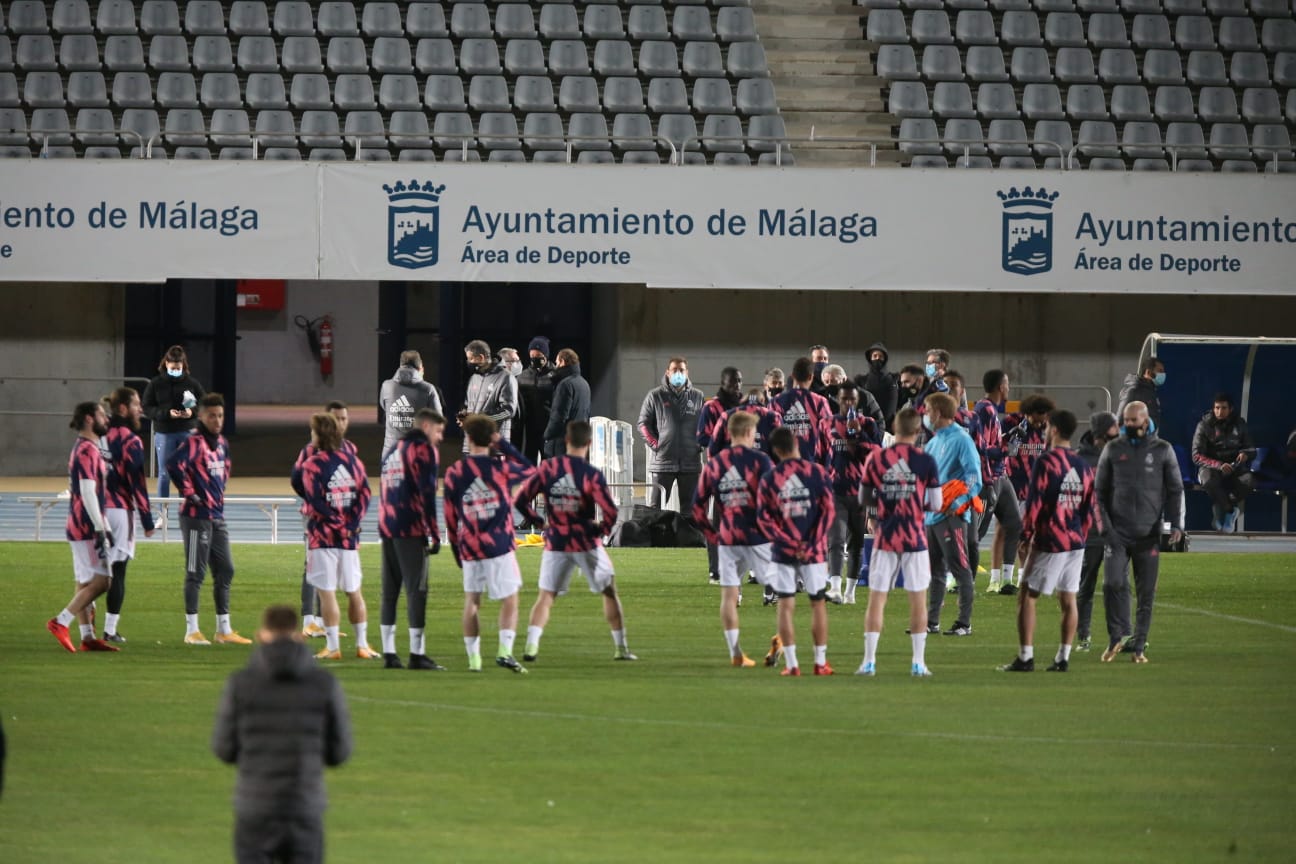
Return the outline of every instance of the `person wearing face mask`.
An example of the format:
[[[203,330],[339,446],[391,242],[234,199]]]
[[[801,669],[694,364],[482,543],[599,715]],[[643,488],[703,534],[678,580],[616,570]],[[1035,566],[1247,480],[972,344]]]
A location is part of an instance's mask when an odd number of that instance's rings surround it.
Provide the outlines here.
[[[672,487],[676,487],[681,513],[691,506],[701,468],[701,452],[697,438],[697,423],[705,398],[702,392],[690,384],[687,361],[684,357],[676,356],[669,359],[661,384],[646,394],[638,419],[638,429],[650,449],[648,469],[651,476],[650,507],[660,508],[668,497]]]
[[[813,364],[813,378],[809,388],[813,392],[824,396],[827,386],[822,379],[823,373],[830,363],[830,354],[826,345],[818,344],[810,347],[808,356]]]
[[[928,379],[933,382],[933,392],[948,392],[944,379],[945,374],[948,369],[951,355],[948,351],[940,348],[933,348],[926,351],[924,371]]]
[[[1213,501],[1213,528],[1228,533],[1234,530],[1239,506],[1256,484],[1250,466],[1257,453],[1245,420],[1235,412],[1231,396],[1222,392],[1215,395],[1212,410],[1203,416],[1196,428],[1192,444],[1192,461],[1199,470],[1199,481]]]
[[[474,414],[485,415],[496,423],[500,437],[511,442],[511,431],[518,404],[518,382],[502,365],[491,360],[491,350],[489,344],[482,340],[472,340],[464,348],[466,364],[472,373],[468,383],[464,405],[457,418],[462,428],[465,417]],[[464,438],[463,452],[468,453],[468,439]]]
[[[764,372],[763,383],[765,395],[765,404],[770,405],[785,390],[785,375],[782,369],[778,367],[772,367]]]
[[[552,407],[545,431],[544,456],[550,458],[566,455],[566,438],[568,426],[571,422],[589,423],[590,415],[590,389],[587,381],[582,377],[579,356],[572,348],[564,348],[558,352],[554,378],[555,383]]]
[[[866,354],[870,370],[865,374],[856,376],[855,380],[863,392],[868,393],[876,402],[882,415],[884,428],[890,430],[896,413],[898,409],[899,389],[896,376],[887,369],[889,355],[885,344],[879,340],[868,347]]]
[[[152,421],[157,468],[157,498],[169,497],[170,477],[165,466],[175,452],[179,449],[194,426],[196,406],[206,393],[199,382],[191,376],[186,353],[181,345],[173,345],[167,349],[158,365],[159,374],[152,379],[146,387],[142,399],[143,413]]]
[[[761,387],[748,388],[745,400],[736,407],[725,412],[719,419],[713,429],[710,443],[707,449],[707,458],[714,458],[719,452],[732,445],[728,429],[728,421],[736,412],[748,412],[757,418],[757,422],[754,446],[769,456],[773,456],[769,440],[774,429],[781,425],[777,414],[769,407],[765,388]]]
[[[519,397],[517,403],[517,411],[510,432],[510,442],[520,450],[524,447],[526,420],[525,403],[521,398],[520,375],[525,368],[516,349],[511,347],[500,348],[497,355],[500,364],[508,374],[518,382]]]
[[[1142,361],[1138,375],[1131,373],[1126,375],[1119,395],[1117,415],[1123,416],[1125,408],[1132,402],[1138,401],[1145,405],[1149,416],[1155,426],[1161,426],[1161,406],[1157,390],[1166,383],[1166,372],[1164,363],[1155,357],[1150,357]]]
[[[699,446],[708,452],[716,434],[719,434],[718,424],[721,417],[742,403],[742,372],[735,367],[727,366],[721,370],[719,387],[715,396],[705,401],[698,419],[696,434]],[[709,583],[713,585],[720,585],[718,548],[715,543],[707,541]]]
[[[1100,527],[1096,521],[1090,525],[1086,541],[1081,569],[1080,586],[1076,596],[1077,612],[1076,651],[1089,651],[1091,642],[1090,638],[1093,600],[1104,556],[1104,545]],[[1076,452],[1086,463],[1092,472],[1096,472],[1101,453],[1107,444],[1119,435],[1117,417],[1110,412],[1096,412],[1090,416],[1089,430],[1082,435]]]
[[[926,411],[921,421],[932,436],[923,449],[935,461],[942,487],[960,480],[965,491],[947,498],[939,512],[929,512],[925,515],[931,574],[952,572],[958,589],[958,616],[952,627],[943,633],[949,636],[966,636],[971,634],[971,616],[974,596],[973,577],[967,547],[967,527],[974,514],[973,500],[981,489],[981,463],[971,436],[955,422],[956,404],[947,393],[931,393],[925,400]],[[940,632],[939,622],[946,591],[944,580],[932,579],[928,596],[928,633]]]
[[[1096,486],[1105,550],[1103,589],[1109,644],[1101,659],[1109,663],[1123,652],[1130,652],[1135,663],[1148,663],[1145,653],[1151,623],[1160,559],[1159,551],[1163,510],[1167,513],[1172,528],[1171,543],[1176,545],[1183,539],[1183,482],[1172,446],[1158,437],[1145,404],[1135,400],[1124,407],[1121,435],[1106,445],[1099,459]],[[1136,598],[1136,617],[1133,631],[1130,626],[1129,572],[1132,567]]]
[[[381,457],[384,461],[402,437],[414,427],[414,414],[425,408],[442,414],[442,403],[436,388],[424,379],[424,368],[419,351],[408,350],[401,352],[398,369],[392,378],[384,382],[380,390],[379,409],[384,421],[384,439]]]
[[[523,443],[519,448],[529,460],[537,463],[544,454],[545,437],[554,398],[555,378],[555,368],[549,358],[551,343],[545,336],[536,336],[529,341],[526,365],[517,377],[521,421],[520,425],[523,430]]]

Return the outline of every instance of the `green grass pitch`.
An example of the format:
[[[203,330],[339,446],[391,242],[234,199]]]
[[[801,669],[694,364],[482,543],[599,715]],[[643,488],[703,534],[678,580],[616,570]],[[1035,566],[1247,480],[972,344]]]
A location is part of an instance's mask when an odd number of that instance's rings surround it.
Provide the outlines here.
[[[971,638],[932,637],[927,650],[934,679],[911,680],[903,600],[891,602],[875,680],[851,676],[862,655],[863,605],[830,608],[832,678],[781,679],[770,669],[729,667],[717,615],[718,590],[705,585],[701,550],[613,550],[636,664],[615,663],[597,598],[581,588],[559,601],[531,675],[517,676],[491,666],[477,676],[466,671],[459,629],[460,581],[449,554],[434,560],[427,650],[451,669],[442,673],[393,672],[349,657],[335,669],[349,696],[357,740],[353,761],[329,774],[328,853],[334,861],[595,862],[897,861],[920,862],[1291,861],[1296,797],[1295,560],[1291,555],[1167,555],[1146,667],[1077,653],[1068,674],[997,674],[1015,650],[1013,599],[978,595]],[[119,655],[67,655],[43,629],[71,594],[70,554],[64,544],[0,543],[0,707],[10,747],[0,817],[0,863],[83,861],[184,864],[230,860],[232,771],[208,751],[214,706],[227,673],[246,661],[247,648],[182,646],[181,547],[146,545],[131,568],[121,629],[130,642]],[[249,635],[261,607],[298,598],[299,546],[235,546],[234,624]],[[773,614],[752,590],[742,611],[744,649],[759,658],[773,629]],[[373,644],[377,645],[378,549],[363,548]],[[1056,648],[1056,609],[1042,604],[1037,652],[1046,662]],[[525,549],[522,625],[534,595],[539,552]],[[483,655],[495,649],[495,607],[486,604]],[[810,660],[808,610],[797,611],[803,662]],[[203,595],[203,630],[214,627],[209,589]],[[1099,601],[1094,635],[1104,633]]]

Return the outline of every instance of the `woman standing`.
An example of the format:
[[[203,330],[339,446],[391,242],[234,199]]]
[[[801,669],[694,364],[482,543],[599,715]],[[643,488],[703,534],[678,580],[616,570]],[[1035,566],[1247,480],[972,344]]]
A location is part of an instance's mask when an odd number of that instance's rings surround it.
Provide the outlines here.
[[[143,411],[152,421],[158,474],[157,497],[162,498],[168,497],[170,486],[166,465],[171,456],[181,445],[194,426],[196,406],[205,392],[197,380],[191,376],[186,353],[180,345],[172,345],[164,354],[158,366],[159,373],[146,387],[143,398]]]

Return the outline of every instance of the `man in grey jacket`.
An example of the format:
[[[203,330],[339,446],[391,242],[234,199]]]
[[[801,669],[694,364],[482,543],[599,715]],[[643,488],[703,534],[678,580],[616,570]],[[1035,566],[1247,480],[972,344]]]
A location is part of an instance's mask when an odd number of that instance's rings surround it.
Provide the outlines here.
[[[464,418],[471,414],[481,414],[489,417],[496,423],[501,439],[510,440],[513,419],[517,413],[518,399],[518,381],[500,364],[492,361],[490,345],[482,340],[473,340],[466,345],[464,351],[467,364],[473,371],[468,384],[464,405],[457,418],[462,428]],[[468,442],[465,436],[463,448],[467,452]]]
[[[701,450],[697,438],[697,421],[705,398],[702,392],[691,385],[686,358],[670,357],[661,385],[648,392],[642,406],[637,425],[651,452],[648,467],[651,476],[650,507],[661,507],[672,486],[677,486],[680,512],[689,512],[701,469]]]
[[[380,393],[379,406],[384,418],[384,440],[382,454],[383,461],[395,446],[396,442],[413,427],[414,415],[423,408],[429,408],[439,414],[443,411],[436,387],[423,379],[424,368],[419,351],[407,350],[400,354],[400,365],[393,378],[383,383]]]
[[[590,389],[587,381],[582,377],[578,354],[573,349],[565,348],[557,353],[552,406],[544,433],[544,457],[549,458],[566,454],[566,440],[568,422],[576,421],[588,422],[590,417]]]
[[[1170,444],[1157,437],[1145,404],[1135,401],[1124,407],[1121,435],[1105,446],[1099,459],[1095,484],[1105,547],[1103,589],[1109,644],[1101,659],[1108,663],[1123,651],[1132,652],[1134,663],[1146,663],[1145,650],[1151,623],[1159,566],[1162,511],[1167,512],[1172,528],[1172,544],[1181,540],[1183,523],[1183,486],[1177,459]],[[1137,605],[1135,626],[1132,636],[1130,627],[1129,570],[1132,563]]]
[[[323,860],[323,812],[327,803],[322,768],[343,764],[353,751],[349,715],[341,686],[331,674],[317,666],[310,651],[297,635],[297,614],[290,606],[273,606],[266,609],[258,636],[259,646],[252,654],[247,667],[230,675],[221,699],[212,736],[212,749],[218,758],[239,768],[234,797],[236,816],[234,844],[238,864],[273,861],[318,862]]]

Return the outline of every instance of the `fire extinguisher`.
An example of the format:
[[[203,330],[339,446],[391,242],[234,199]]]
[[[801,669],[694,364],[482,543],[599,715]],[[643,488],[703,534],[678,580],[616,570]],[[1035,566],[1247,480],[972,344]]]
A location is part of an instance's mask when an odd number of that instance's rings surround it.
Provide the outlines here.
[[[333,329],[330,316],[324,316],[318,328],[319,358],[321,376],[327,378],[333,375]]]

